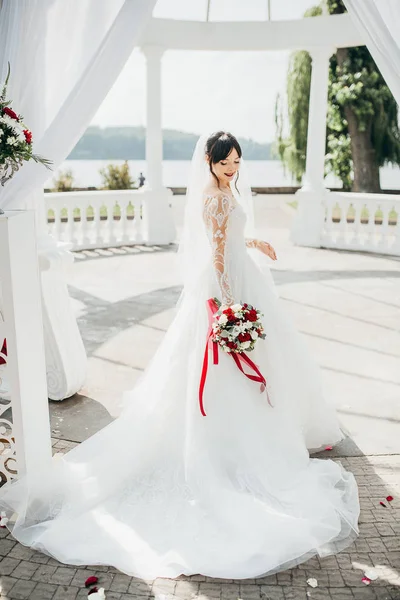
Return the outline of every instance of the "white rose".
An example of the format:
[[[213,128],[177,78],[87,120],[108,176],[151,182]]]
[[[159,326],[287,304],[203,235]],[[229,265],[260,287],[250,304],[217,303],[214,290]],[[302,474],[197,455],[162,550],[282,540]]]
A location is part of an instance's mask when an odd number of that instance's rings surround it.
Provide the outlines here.
[[[242,309],[242,305],[240,304],[235,304],[231,306],[231,309],[235,312],[241,311]]]
[[[241,327],[235,325],[231,331],[232,336],[237,337],[242,331]]]
[[[251,331],[250,334],[253,340],[255,340],[258,338],[258,334],[257,331]]]
[[[15,145],[16,141],[16,138],[12,136],[11,136],[7,138],[6,143],[11,146]]]
[[[241,348],[244,350],[248,349],[251,345],[251,342],[250,341],[246,341],[241,344]]]
[[[15,130],[18,128],[18,122],[7,115],[4,115],[2,119],[2,122],[12,129]]]
[[[228,319],[226,315],[222,314],[219,318],[218,320],[221,325],[223,325],[227,323]]]
[[[25,136],[23,132],[19,132],[17,135],[17,138],[19,142],[24,142],[26,141]]]
[[[19,137],[22,136],[22,137],[25,141],[25,137],[23,133],[24,128],[23,128],[18,122],[14,128],[14,134]]]

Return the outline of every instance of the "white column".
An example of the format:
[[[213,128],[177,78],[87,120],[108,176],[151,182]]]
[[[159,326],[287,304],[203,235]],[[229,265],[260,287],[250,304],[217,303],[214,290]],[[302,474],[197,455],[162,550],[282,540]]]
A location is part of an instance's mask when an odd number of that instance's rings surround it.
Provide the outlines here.
[[[10,454],[0,456],[0,475],[3,482],[15,478],[15,460],[18,474],[26,473],[32,477],[51,460],[51,443],[46,378],[46,370],[42,318],[41,294],[33,211],[6,211],[0,218],[0,280],[2,303],[2,312],[4,320],[0,329],[1,346],[5,335],[7,342],[6,368],[2,370],[2,375],[7,381],[10,396],[6,403],[10,403],[12,414],[12,421],[4,418],[5,412],[0,409],[2,437],[7,439],[11,449]]]
[[[163,145],[162,132],[162,102],[161,79],[161,62],[164,51],[163,48],[156,46],[147,46],[142,49],[146,59],[146,65],[147,69],[146,78],[146,153],[148,186],[155,190],[162,188],[163,183],[162,178]]]
[[[146,59],[147,72],[146,77],[146,150],[147,172],[147,184],[142,190],[143,222],[144,240],[146,244],[169,244],[175,240],[176,234],[171,205],[172,192],[163,186],[162,167],[163,153],[162,116],[161,61],[165,49],[158,46],[144,46],[142,51]]]
[[[299,245],[319,247],[325,212],[325,197],[328,192],[324,184],[324,169],[326,138],[326,119],[328,104],[328,94],[329,60],[335,49],[330,47],[320,47],[309,50],[312,62],[307,140],[306,171],[302,188],[295,194],[298,201],[298,207],[291,234],[292,240]]]

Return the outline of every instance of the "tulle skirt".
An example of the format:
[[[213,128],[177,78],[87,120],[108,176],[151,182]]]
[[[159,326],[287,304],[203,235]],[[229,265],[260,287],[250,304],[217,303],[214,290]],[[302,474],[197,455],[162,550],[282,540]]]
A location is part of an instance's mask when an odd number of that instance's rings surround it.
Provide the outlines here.
[[[37,473],[35,478],[22,477],[0,489],[0,506],[12,519],[8,526],[17,540],[71,565],[111,564],[125,573],[145,579],[195,574],[224,578],[254,578],[289,568],[316,554],[323,556],[335,553],[349,545],[358,534],[359,499],[355,478],[336,461],[310,458],[309,451],[338,443],[344,437],[334,410],[323,397],[319,373],[300,334],[292,326],[269,282],[247,253],[235,283],[237,300],[253,304],[263,312],[266,340],[259,340],[251,357],[266,378],[272,407],[258,384],[244,377],[230,356],[220,353],[219,365],[210,365],[204,395],[205,417],[200,414],[198,393],[207,329],[206,299],[218,293],[211,264],[199,279],[197,289],[184,295],[174,320],[155,355],[135,389],[125,394],[123,412],[114,422]]]

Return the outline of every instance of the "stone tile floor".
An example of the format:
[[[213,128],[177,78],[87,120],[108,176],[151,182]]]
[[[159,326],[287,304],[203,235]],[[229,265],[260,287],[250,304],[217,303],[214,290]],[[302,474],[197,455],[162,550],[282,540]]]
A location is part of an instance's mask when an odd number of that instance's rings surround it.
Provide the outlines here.
[[[170,580],[141,581],[127,576],[108,566],[79,567],[67,566],[15,542],[6,529],[0,529],[0,600],[68,600],[88,598],[83,582],[92,573],[99,577],[98,585],[105,588],[107,600],[128,600],[151,598],[162,600],[239,600],[400,600],[400,404],[399,400],[400,374],[400,264],[399,259],[381,256],[293,247],[287,236],[293,214],[287,209],[285,198],[257,198],[256,215],[264,235],[276,247],[279,260],[273,266],[273,275],[285,309],[307,340],[321,367],[325,389],[336,391],[334,399],[342,425],[349,437],[332,450],[314,456],[339,460],[357,478],[361,503],[360,536],[351,546],[335,556],[321,559],[315,557],[294,569],[261,579],[240,581],[211,579],[200,575]],[[173,308],[180,291],[180,284],[174,262],[174,248],[128,248],[81,253],[68,276],[68,284],[89,359],[88,379],[82,394],[61,402],[50,402],[54,452],[65,452],[117,417],[120,392],[132,386],[156,348],[173,316]],[[365,568],[375,568],[379,578],[366,587],[361,581]],[[312,589],[306,582],[311,577],[317,579],[318,587]],[[389,494],[395,498],[391,503],[384,501]],[[176,215],[179,224],[182,212],[180,208]],[[140,344],[141,353],[131,351]]]
[[[89,566],[79,567],[64,565],[49,557],[16,543],[6,529],[0,529],[0,570],[1,600],[74,600],[87,598],[88,591],[83,585],[89,575],[96,575],[99,579],[98,586],[105,587],[107,600],[129,600],[154,598],[160,600],[205,600],[209,599],[234,600],[400,600],[400,486],[399,482],[400,456],[396,455],[333,458],[341,461],[344,467],[353,472],[358,482],[361,507],[360,536],[352,545],[337,555],[322,559],[315,557],[295,568],[265,578],[244,580],[219,580],[197,575],[190,577],[181,577],[177,580],[161,579],[145,581],[126,576],[112,567]],[[53,452],[66,452],[76,444],[67,441],[53,439]],[[373,567],[379,578],[367,586],[361,581],[365,570]],[[319,587],[312,588],[307,583],[308,578],[316,578]],[[391,494],[395,499],[390,503],[384,499]],[[379,501],[384,501],[386,507],[380,506]]]

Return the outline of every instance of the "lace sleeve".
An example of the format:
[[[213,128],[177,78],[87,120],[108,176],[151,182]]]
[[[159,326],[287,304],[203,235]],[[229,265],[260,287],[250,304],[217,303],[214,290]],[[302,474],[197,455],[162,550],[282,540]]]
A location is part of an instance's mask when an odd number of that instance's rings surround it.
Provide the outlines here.
[[[252,238],[246,238],[246,246],[249,248],[258,248],[259,242],[259,240]]]
[[[232,305],[234,301],[232,290],[229,279],[228,265],[226,259],[226,237],[228,226],[230,213],[232,209],[232,203],[229,197],[222,194],[214,197],[206,196],[204,207],[204,218],[211,242],[214,266],[222,298],[222,304]]]

